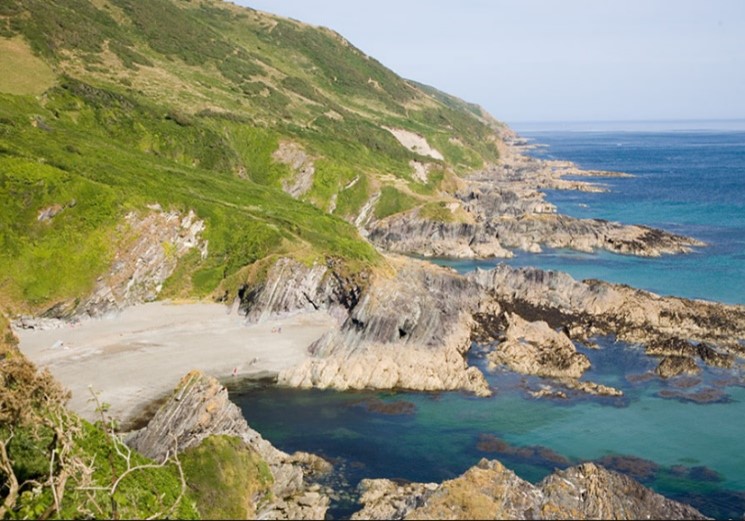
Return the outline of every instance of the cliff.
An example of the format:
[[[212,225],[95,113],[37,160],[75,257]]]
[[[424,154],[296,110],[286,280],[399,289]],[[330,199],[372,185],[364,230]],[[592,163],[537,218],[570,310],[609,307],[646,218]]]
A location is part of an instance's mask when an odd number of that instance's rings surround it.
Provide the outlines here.
[[[310,454],[300,453],[289,455],[275,448],[258,433],[249,427],[237,406],[230,402],[227,390],[214,379],[193,371],[184,377],[169,399],[161,406],[146,427],[130,435],[126,442],[135,450],[157,461],[161,460],[174,450],[188,454],[191,449],[197,448],[215,437],[228,437],[240,440],[238,447],[256,453],[262,462],[266,464],[271,478],[262,486],[256,488],[248,499],[253,503],[248,513],[262,519],[319,519],[324,517],[329,501],[328,497],[305,481],[313,471],[325,471],[331,466],[323,460]],[[238,467],[232,471],[240,475],[251,469]],[[223,466],[232,464],[229,460],[218,463]],[[206,486],[213,488],[219,484],[213,483]]]

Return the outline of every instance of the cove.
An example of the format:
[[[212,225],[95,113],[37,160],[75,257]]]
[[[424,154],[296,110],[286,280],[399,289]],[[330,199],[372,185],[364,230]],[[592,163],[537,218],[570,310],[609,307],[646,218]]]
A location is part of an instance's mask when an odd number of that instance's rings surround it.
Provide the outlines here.
[[[623,389],[623,398],[593,398],[571,393],[568,399],[534,399],[527,393],[549,382],[540,378],[522,376],[500,370],[488,372],[479,347],[473,347],[469,362],[481,368],[495,392],[491,398],[477,398],[461,393],[354,392],[308,391],[266,386],[244,389],[232,395],[250,425],[285,452],[300,450],[321,454],[336,465],[330,483],[341,493],[328,511],[335,518],[344,518],[357,510],[355,488],[361,478],[385,478],[429,482],[454,478],[484,457],[498,459],[525,479],[536,482],[554,470],[590,459],[633,476],[644,484],[672,498],[692,504],[707,515],[719,518],[741,516],[745,509],[745,456],[737,449],[745,424],[745,416],[738,413],[745,398],[745,389],[732,385],[726,372],[706,368],[698,378],[681,377],[665,382],[648,374],[657,363],[634,346],[601,337],[598,350],[581,349],[594,363],[584,378]],[[714,403],[696,403],[695,398],[707,395]]]
[[[661,494],[693,505],[706,515],[718,518],[741,518],[745,512],[745,458],[740,445],[745,426],[745,391],[740,374],[704,367],[700,375],[663,381],[650,373],[659,361],[645,356],[639,347],[606,337],[597,339],[598,351],[576,346],[591,359],[592,367],[583,378],[622,389],[622,398],[598,398],[568,393],[568,399],[534,398],[529,393],[551,382],[501,371],[489,372],[484,364],[482,346],[473,346],[468,362],[482,369],[495,393],[488,399],[458,393],[357,392],[305,391],[262,385],[232,393],[250,425],[282,450],[318,452],[336,464],[331,483],[340,493],[329,509],[334,518],[344,518],[357,510],[355,488],[361,478],[386,478],[428,482],[454,478],[484,457],[498,459],[524,479],[536,482],[556,468],[591,460],[628,474]],[[708,245],[689,255],[648,258],[547,249],[541,254],[518,253],[508,264],[566,271],[577,279],[598,278],[670,295],[745,304],[745,132],[563,132],[526,134],[549,147],[534,150],[538,157],[569,159],[584,168],[629,172],[637,177],[601,179],[611,191],[605,193],[549,192],[547,197],[561,213],[584,218],[603,218],[658,227],[701,239]],[[489,269],[501,260],[471,261],[442,259],[437,261],[465,273],[478,267]]]

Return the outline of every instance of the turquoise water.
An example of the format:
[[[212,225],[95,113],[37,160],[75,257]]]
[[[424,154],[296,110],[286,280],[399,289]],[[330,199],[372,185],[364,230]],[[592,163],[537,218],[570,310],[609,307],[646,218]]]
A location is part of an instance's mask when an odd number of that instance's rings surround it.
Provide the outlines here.
[[[627,472],[661,493],[691,503],[712,517],[738,517],[745,515],[745,456],[739,444],[745,432],[745,388],[732,383],[730,374],[717,369],[705,369],[699,378],[664,381],[646,376],[657,364],[637,347],[599,337],[600,350],[582,349],[594,363],[584,378],[623,389],[624,398],[591,398],[575,394],[566,399],[532,399],[528,393],[546,382],[501,371],[487,373],[479,346],[473,348],[469,362],[482,368],[496,394],[482,400],[460,393],[341,393],[258,387],[232,395],[251,425],[285,451],[304,450],[323,454],[336,463],[335,485],[352,496],[333,502],[330,515],[340,519],[355,511],[354,488],[362,477],[382,477],[421,481],[439,481],[457,476],[483,457],[496,458],[527,480],[537,481],[555,469],[591,459]],[[591,255],[553,249],[542,254],[521,254],[510,263],[565,270],[578,278],[598,278],[630,284],[662,293],[745,304],[745,132],[556,132],[525,134],[549,147],[536,150],[537,155],[572,160],[587,168],[627,171],[637,178],[604,180],[613,190],[607,194],[551,192],[549,198],[562,212],[579,217],[598,217],[657,226],[702,239],[710,245],[689,256],[643,259],[602,253]],[[444,261],[464,271],[494,263]],[[385,405],[398,404],[400,410],[385,411]],[[709,403],[696,402],[705,396]]]
[[[694,237],[708,244],[692,254],[649,259],[605,253],[587,254],[565,250],[548,250],[542,254],[519,253],[508,264],[566,271],[576,278],[595,278],[622,283],[668,295],[715,300],[723,302],[745,304],[745,131],[709,131],[695,132],[536,132],[526,134],[532,141],[547,145],[532,152],[537,157],[571,160],[588,169],[619,171],[634,174],[634,178],[596,179],[611,190],[600,194],[550,190],[546,196],[562,213],[581,218],[600,218],[627,223],[643,224]],[[499,260],[479,262],[442,261],[462,271],[472,270],[476,265],[486,268],[494,266]]]

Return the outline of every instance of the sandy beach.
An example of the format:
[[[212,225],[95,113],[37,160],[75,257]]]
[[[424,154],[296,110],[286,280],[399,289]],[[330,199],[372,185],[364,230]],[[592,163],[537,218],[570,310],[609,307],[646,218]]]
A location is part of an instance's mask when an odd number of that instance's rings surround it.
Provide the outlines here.
[[[70,408],[88,420],[98,419],[88,386],[99,394],[100,401],[110,404],[109,415],[125,423],[137,418],[143,408],[172,390],[182,376],[191,370],[197,369],[221,379],[239,378],[265,373],[275,373],[300,363],[307,357],[307,346],[336,324],[328,314],[321,312],[299,314],[257,324],[247,325],[244,317],[223,305],[206,303],[171,304],[164,301],[128,308],[114,317],[85,321],[58,329],[42,330],[17,330],[21,351],[40,368],[47,368],[64,386],[72,391]]]

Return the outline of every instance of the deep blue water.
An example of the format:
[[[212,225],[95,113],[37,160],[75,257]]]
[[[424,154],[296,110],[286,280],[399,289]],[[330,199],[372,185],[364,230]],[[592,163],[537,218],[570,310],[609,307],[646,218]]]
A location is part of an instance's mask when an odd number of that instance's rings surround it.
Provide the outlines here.
[[[601,218],[625,223],[649,225],[702,240],[708,245],[689,255],[679,255],[650,259],[604,253],[588,254],[565,250],[548,250],[542,254],[519,253],[509,264],[521,266],[528,265],[568,272],[578,279],[593,278],[623,283],[662,294],[745,304],[745,131],[653,132],[596,132],[536,132],[523,134],[535,142],[547,145],[531,152],[537,157],[572,160],[587,169],[618,171],[633,174],[634,178],[596,179],[611,191],[606,193],[548,191],[548,198],[562,213],[581,218]],[[477,265],[487,269],[500,261],[469,262],[442,262],[465,272]]]
[[[479,346],[473,349],[469,361],[483,369],[496,394],[485,400],[459,393],[341,393],[260,387],[233,395],[251,425],[282,449],[318,452],[337,462],[336,484],[351,494],[361,477],[384,477],[420,481],[439,481],[457,476],[483,457],[497,458],[523,478],[536,482],[556,468],[586,460],[599,460],[607,466],[624,469],[660,493],[694,504],[709,516],[741,518],[745,512],[745,453],[740,445],[745,428],[745,388],[732,384],[731,375],[717,369],[705,369],[697,379],[675,379],[666,382],[647,376],[657,363],[636,347],[600,337],[600,350],[583,349],[594,365],[584,378],[621,388],[626,395],[619,399],[570,396],[568,400],[531,398],[527,391],[546,383],[538,378],[518,376],[504,371],[487,372]],[[525,136],[548,146],[534,151],[537,156],[572,160],[584,168],[622,171],[636,175],[632,178],[602,179],[612,191],[604,194],[552,192],[547,196],[564,213],[579,217],[596,217],[655,226],[701,239],[709,245],[690,255],[646,259],[602,253],[590,254],[554,250],[538,254],[521,254],[509,263],[567,271],[577,278],[596,278],[625,283],[662,293],[745,304],[745,131],[707,131],[688,132],[523,132]],[[334,517],[345,517],[358,508],[351,500],[334,501],[331,512]],[[463,271],[495,264],[442,260]],[[402,414],[381,413],[381,404],[399,403]],[[707,393],[712,403],[698,404],[693,398]]]

